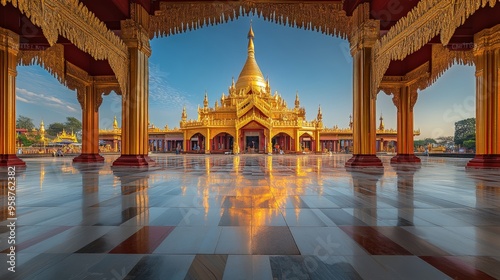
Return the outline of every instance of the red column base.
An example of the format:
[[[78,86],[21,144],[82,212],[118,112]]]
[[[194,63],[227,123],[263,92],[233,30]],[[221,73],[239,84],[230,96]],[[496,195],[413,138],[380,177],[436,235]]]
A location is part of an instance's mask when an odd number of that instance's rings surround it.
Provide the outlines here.
[[[16,154],[0,154],[0,166],[10,166],[25,167],[26,165],[26,163],[20,159],[18,157]]]
[[[155,161],[151,159],[148,155],[121,155],[119,158],[114,161],[112,165],[113,167],[117,166],[124,167],[145,167],[152,166],[156,165]]]
[[[493,154],[489,155],[476,155],[473,159],[468,162],[466,167],[469,168],[500,168],[500,154]]]
[[[101,155],[97,154],[84,154],[82,153],[73,159],[73,163],[97,163],[104,162],[104,158]]]
[[[421,159],[413,154],[397,154],[397,155],[391,158],[391,164],[394,163],[400,163],[419,164],[421,161]]]
[[[352,167],[356,168],[361,167],[383,167],[382,161],[375,155],[369,154],[364,154],[366,155],[360,154],[356,154],[358,155],[353,155],[353,157],[348,160],[345,165],[347,167]]]

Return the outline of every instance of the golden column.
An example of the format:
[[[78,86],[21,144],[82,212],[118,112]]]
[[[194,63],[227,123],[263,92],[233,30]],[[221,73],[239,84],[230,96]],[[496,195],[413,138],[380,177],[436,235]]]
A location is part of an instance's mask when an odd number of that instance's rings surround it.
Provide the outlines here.
[[[417,88],[411,85],[404,85],[398,89],[400,90],[394,91],[392,100],[397,109],[397,155],[391,158],[391,163],[420,163],[420,159],[414,155],[413,124],[414,120],[413,115],[413,109],[418,96]]]
[[[470,168],[500,168],[500,85],[499,77],[500,73],[500,25],[497,25],[492,28],[482,30],[474,35],[474,41],[475,45],[474,52],[474,57],[476,69],[476,156],[466,166]]]
[[[210,154],[211,152],[211,137],[210,128],[207,128],[204,146],[205,150],[205,154]]]
[[[101,94],[96,87],[95,82],[93,81],[83,86],[81,89],[77,90],[77,96],[82,109],[82,150],[81,154],[73,159],[73,163],[81,163],[104,162],[104,158],[99,153],[99,108],[102,102],[102,98]]]
[[[372,48],[379,35],[379,21],[369,19],[369,2],[358,6],[353,13],[353,23],[354,29],[350,37],[351,53],[353,57],[353,157],[346,162],[346,167],[383,167],[382,163],[376,155],[376,93],[371,94]]]
[[[134,18],[121,21],[122,38],[127,45],[129,50],[129,85],[128,92],[122,94],[122,130],[121,134],[122,140],[121,155],[113,164],[113,166],[134,166],[138,167],[154,165],[155,163],[148,155],[148,103],[149,87],[148,59],[151,54],[148,33],[149,19],[149,15],[146,10],[137,4],[131,4],[131,9],[136,12],[132,13]]]
[[[272,154],[273,149],[272,144],[272,136],[271,138],[272,133],[272,129],[271,128],[267,131],[266,138],[266,143],[267,141],[266,148],[266,153],[271,154]]]
[[[7,29],[0,28],[0,166],[26,166],[25,162],[19,159],[16,154],[16,92],[15,81],[17,73],[16,69],[17,63],[17,56],[19,49],[19,35]]]

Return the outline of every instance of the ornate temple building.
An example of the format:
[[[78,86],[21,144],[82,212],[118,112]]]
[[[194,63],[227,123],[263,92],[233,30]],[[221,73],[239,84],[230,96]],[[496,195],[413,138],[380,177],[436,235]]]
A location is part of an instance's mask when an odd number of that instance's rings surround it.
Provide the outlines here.
[[[332,128],[324,128],[323,123],[322,112],[319,106],[315,120],[307,121],[305,108],[301,107],[298,92],[296,94],[293,108],[289,108],[284,98],[276,91],[272,93],[269,79],[265,79],[259,67],[255,57],[254,33],[251,27],[248,36],[248,55],[245,63],[236,82],[233,79],[227,94],[223,93],[219,100],[216,100],[213,107],[209,106],[208,96],[206,92],[203,101],[203,107],[198,107],[198,114],[196,119],[188,119],[185,107],[181,115],[180,128],[169,129],[167,125],[162,129],[157,127],[152,124],[148,123],[149,150],[155,152],[172,152],[182,148],[182,152],[195,153],[223,153],[227,154],[252,153],[289,153],[330,152],[352,152],[353,145],[352,122],[350,115],[349,128],[340,128],[336,125]],[[376,144],[378,152],[395,152],[397,140],[397,131],[393,129],[386,129],[381,115],[377,133]],[[121,131],[115,116],[112,130],[103,129],[99,131],[99,137],[101,144],[107,146],[102,151],[118,152],[121,139]],[[413,135],[419,135],[421,131],[415,131]]]
[[[247,59],[236,82],[232,81],[227,94],[223,93],[220,99],[215,101],[214,107],[209,107],[209,102],[206,92],[203,102],[203,107],[198,109],[198,115],[196,120],[188,120],[185,108],[182,113],[180,127],[184,134],[185,146],[187,151],[224,152],[241,153],[271,153],[273,149],[298,151],[309,150],[319,150],[319,133],[323,128],[321,108],[318,112],[317,117],[310,122],[305,119],[305,109],[301,107],[298,94],[296,95],[294,108],[288,108],[285,100],[276,92],[272,94],[269,81],[264,78],[255,58],[254,35],[251,27],[248,36],[248,54]]]

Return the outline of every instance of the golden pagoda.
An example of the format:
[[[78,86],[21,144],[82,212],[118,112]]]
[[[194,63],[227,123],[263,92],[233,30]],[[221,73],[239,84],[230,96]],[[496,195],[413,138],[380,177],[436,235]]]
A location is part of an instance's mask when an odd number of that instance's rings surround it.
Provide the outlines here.
[[[39,131],[40,139],[39,141],[45,145],[46,143],[47,145],[48,140],[45,136],[46,129],[45,131],[45,129],[43,120],[41,120],[40,125]]]
[[[220,100],[216,100],[214,108],[210,107],[207,93],[205,92],[202,108],[198,107],[198,115],[196,120],[188,120],[184,108],[181,117],[180,127],[184,136],[184,149],[188,152],[217,153],[270,153],[280,151],[296,152],[319,151],[319,133],[323,127],[320,110],[316,119],[311,121],[305,121],[305,109],[300,104],[298,92],[296,96],[294,108],[288,108],[286,102],[277,91],[272,95],[269,79],[265,79],[255,58],[254,33],[251,26],[248,36],[247,59],[236,82],[232,81],[227,94],[222,93]]]

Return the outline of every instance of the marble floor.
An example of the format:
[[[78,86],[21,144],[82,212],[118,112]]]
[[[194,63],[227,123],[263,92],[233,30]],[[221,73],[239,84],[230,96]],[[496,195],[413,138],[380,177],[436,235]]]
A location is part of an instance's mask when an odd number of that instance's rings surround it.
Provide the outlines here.
[[[106,163],[99,165],[73,165],[70,158],[46,158],[26,159],[26,170],[16,170],[15,272],[7,271],[12,236],[6,171],[1,172],[0,279],[385,279],[500,279],[500,172],[493,170],[465,170],[467,159],[423,158],[420,168],[405,166],[391,166],[389,157],[381,157],[385,166],[383,170],[350,171],[343,166],[349,155],[239,155],[161,155],[152,155],[158,166],[147,170],[135,169],[113,169],[109,166],[116,157],[106,156]]]

